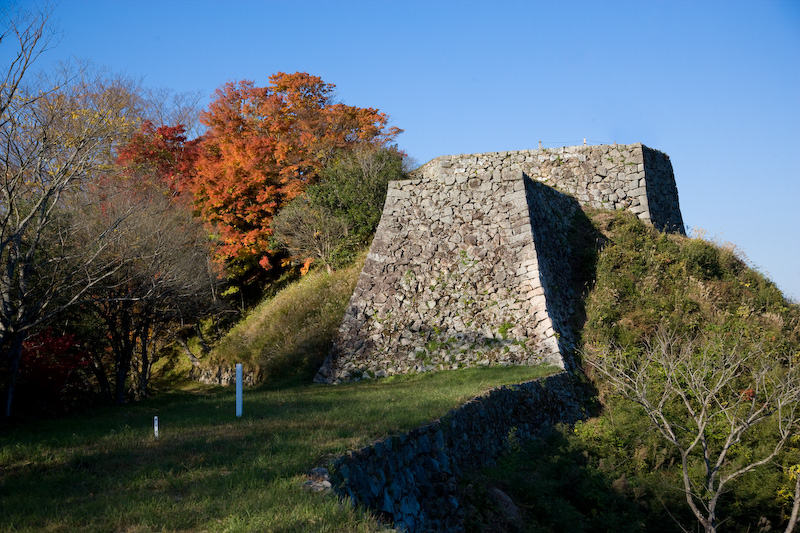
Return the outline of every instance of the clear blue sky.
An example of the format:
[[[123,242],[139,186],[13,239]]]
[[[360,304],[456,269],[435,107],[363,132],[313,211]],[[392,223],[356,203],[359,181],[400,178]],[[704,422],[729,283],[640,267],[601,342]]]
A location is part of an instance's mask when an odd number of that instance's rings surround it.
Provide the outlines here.
[[[250,79],[265,86],[271,73],[306,71],[336,85],[338,98],[349,105],[378,108],[392,117],[392,124],[404,129],[399,146],[421,163],[439,155],[536,148],[540,139],[549,147],[583,142],[642,143],[668,153],[673,163],[685,223],[739,246],[754,264],[791,296],[800,299],[800,1],[706,1],[435,1],[278,1],[62,0],[54,15],[65,35],[49,59],[77,56],[135,77],[144,77],[144,85],[210,94],[228,80]],[[34,0],[19,0],[18,5],[32,5]]]

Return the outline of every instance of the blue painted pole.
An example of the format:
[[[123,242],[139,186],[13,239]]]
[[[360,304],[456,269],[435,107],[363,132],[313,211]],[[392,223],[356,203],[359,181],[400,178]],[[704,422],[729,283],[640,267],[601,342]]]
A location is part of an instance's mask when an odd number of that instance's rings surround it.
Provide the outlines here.
[[[235,369],[236,367],[236,416],[241,418],[243,409],[243,372],[241,363],[237,363]]]

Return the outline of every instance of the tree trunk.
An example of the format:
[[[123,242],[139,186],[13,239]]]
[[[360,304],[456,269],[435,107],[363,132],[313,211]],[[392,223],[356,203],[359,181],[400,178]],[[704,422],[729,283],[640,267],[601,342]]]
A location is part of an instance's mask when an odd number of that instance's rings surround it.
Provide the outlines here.
[[[196,368],[200,366],[200,361],[198,357],[192,352],[185,340],[178,336],[176,336],[175,339],[176,341],[182,348],[187,357],[190,361],[192,365]]]
[[[117,405],[123,405],[125,402],[125,395],[126,389],[125,384],[130,370],[131,362],[131,353],[118,355],[115,374],[115,380],[114,403]]]
[[[104,402],[110,404],[112,401],[112,396],[110,384],[106,371],[99,356],[95,352],[94,350],[91,350],[92,362],[91,368],[94,375],[97,380],[100,391],[100,395],[102,396]]]
[[[150,356],[148,334],[148,329],[146,326],[140,336],[140,341],[141,345],[140,352],[141,362],[136,393],[137,399],[142,399],[147,397],[147,388],[150,369],[152,362]]]
[[[19,365],[22,351],[23,343],[25,339],[25,333],[16,333],[12,339],[8,353],[8,381],[6,391],[4,414],[5,418],[10,418],[11,414],[12,401],[19,372]]]
[[[798,515],[800,511],[800,472],[797,472],[796,487],[795,485],[794,500],[791,516],[786,528],[785,533],[792,533],[794,530],[798,520]]]

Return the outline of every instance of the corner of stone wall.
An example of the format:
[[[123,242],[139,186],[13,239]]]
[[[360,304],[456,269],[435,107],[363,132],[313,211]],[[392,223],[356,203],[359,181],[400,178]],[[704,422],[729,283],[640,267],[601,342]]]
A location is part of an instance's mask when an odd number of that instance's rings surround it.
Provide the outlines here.
[[[662,231],[685,234],[685,228],[679,204],[678,193],[672,165],[668,155],[660,151],[642,145],[642,149],[646,172],[647,182],[647,197],[653,226]]]
[[[628,210],[662,230],[684,230],[671,165],[668,156],[637,143],[629,145],[606,145],[445,156],[435,158],[411,173],[410,179],[390,183],[383,214],[364,267],[330,355],[317,376],[317,381],[328,382],[484,364],[537,364],[546,362],[570,369],[566,356],[575,346],[569,327],[575,295],[569,294],[569,265],[565,263],[570,216],[580,206]]]
[[[552,352],[559,355],[559,367],[567,369],[574,368],[574,352],[576,348],[576,334],[573,330],[571,317],[577,312],[577,296],[572,289],[572,273],[568,259],[571,254],[569,239],[569,232],[576,212],[580,210],[580,204],[572,197],[531,179],[523,173],[525,183],[530,222],[538,259],[539,276],[546,304],[547,313],[551,326],[543,333],[547,341],[553,344]]]

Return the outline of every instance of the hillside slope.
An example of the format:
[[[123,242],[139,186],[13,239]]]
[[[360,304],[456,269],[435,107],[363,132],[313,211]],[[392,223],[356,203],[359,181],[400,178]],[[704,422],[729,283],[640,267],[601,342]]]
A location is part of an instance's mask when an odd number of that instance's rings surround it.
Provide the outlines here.
[[[797,305],[787,302],[775,285],[745,263],[731,245],[719,246],[703,240],[659,233],[626,213],[589,212],[594,231],[584,231],[576,241],[584,246],[574,255],[582,259],[586,298],[581,353],[584,359],[600,356],[610,347],[616,347],[632,358],[640,357],[658,331],[670,331],[677,340],[709,334],[735,341],[740,348],[754,350],[788,360],[800,358],[800,311]],[[475,478],[466,492],[472,503],[472,522],[476,531],[496,530],[498,522],[509,531],[674,531],[697,524],[687,505],[680,478],[680,455],[664,441],[638,405],[623,399],[585,364],[598,392],[599,415],[573,428],[561,428],[547,438],[519,450],[496,468]],[[720,500],[724,531],[782,530],[791,511],[794,483],[788,474],[789,467],[800,462],[800,439],[794,437],[776,459],[739,479]],[[736,446],[729,460],[735,462],[761,452],[773,426],[758,427]],[[725,425],[713,428],[721,436]]]

